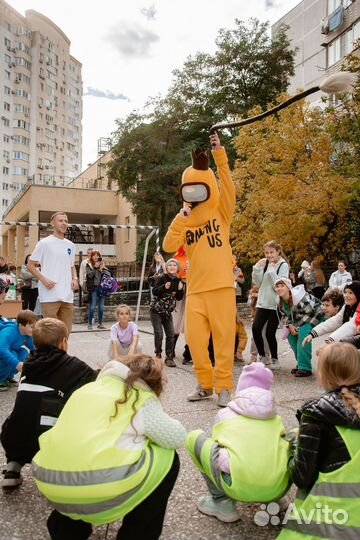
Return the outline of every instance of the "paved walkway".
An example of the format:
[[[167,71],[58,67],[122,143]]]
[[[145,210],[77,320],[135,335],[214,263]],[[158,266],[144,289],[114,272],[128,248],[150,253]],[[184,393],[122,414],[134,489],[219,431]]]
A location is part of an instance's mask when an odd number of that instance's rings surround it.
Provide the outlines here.
[[[196,499],[206,492],[205,483],[184,450],[180,450],[181,468],[179,477],[170,500],[162,536],[162,540],[242,540],[275,539],[281,528],[273,525],[259,526],[254,523],[254,515],[260,509],[259,505],[238,505],[242,515],[242,520],[234,524],[223,524],[215,518],[206,517],[196,510]],[[38,492],[34,484],[29,465],[24,470],[24,483],[16,492],[6,493],[0,490],[0,540],[41,540],[48,539],[46,520],[50,507]],[[162,400],[166,411],[181,421],[188,430],[201,428],[210,433],[214,416],[218,410],[215,400],[192,403],[186,401],[186,396],[194,387],[196,383],[191,366],[182,366],[179,358],[177,369],[167,368],[168,384]],[[314,378],[296,379],[288,373],[294,365],[294,358],[286,342],[279,340],[280,360],[282,368],[275,376],[274,390],[278,406],[278,412],[282,417],[286,427],[290,428],[296,425],[295,412],[303,401],[319,395],[320,390]],[[107,360],[109,331],[87,332],[85,325],[76,325],[70,339],[69,353],[77,356],[88,363],[93,367],[101,365]],[[0,393],[0,423],[10,413],[17,389],[11,389],[7,392]],[[150,325],[147,321],[139,321],[144,352],[153,354],[153,338]],[[105,539],[105,527],[99,527],[94,530],[91,540],[101,540]],[[112,524],[109,528],[107,539],[112,540],[116,539],[117,524]],[[177,345],[177,353],[181,356],[184,340],[180,338]],[[236,382],[241,370],[241,365],[237,362],[234,369]],[[4,454],[0,448],[0,467],[5,463]],[[318,339],[316,345],[322,343]]]

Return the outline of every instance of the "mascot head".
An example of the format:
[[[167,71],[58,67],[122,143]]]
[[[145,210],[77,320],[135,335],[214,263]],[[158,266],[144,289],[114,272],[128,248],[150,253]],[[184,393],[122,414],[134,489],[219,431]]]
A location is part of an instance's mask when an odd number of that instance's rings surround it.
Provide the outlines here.
[[[218,206],[219,200],[219,191],[216,179],[214,173],[209,167],[209,153],[198,148],[192,152],[192,166],[187,168],[184,172],[182,178],[182,184],[180,190],[180,194],[185,206],[191,207],[192,211],[189,217],[188,225],[192,226],[201,225],[211,218],[211,212]]]

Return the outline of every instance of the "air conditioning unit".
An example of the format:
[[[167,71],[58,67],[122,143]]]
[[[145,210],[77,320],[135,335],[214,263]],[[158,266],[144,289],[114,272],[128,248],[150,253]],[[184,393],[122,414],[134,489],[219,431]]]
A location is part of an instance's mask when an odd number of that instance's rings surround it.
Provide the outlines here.
[[[7,159],[7,163],[10,164],[11,163],[10,159]]]
[[[321,20],[321,34],[328,34],[329,32],[329,18],[327,17]]]
[[[16,63],[14,62],[13,61],[11,65],[13,66],[11,67],[16,67]]]
[[[11,92],[14,96],[16,93],[13,89]]]
[[[39,170],[40,169],[43,169],[43,166],[42,165],[38,165]]]
[[[21,83],[20,82],[20,80],[16,79],[14,82],[17,84]]]
[[[39,130],[40,132],[41,128],[39,126],[36,128],[38,132]]]
[[[3,116],[2,115],[1,120],[6,120],[6,118],[7,117]]]
[[[31,116],[27,113],[24,113],[25,118],[26,117],[27,117]]]
[[[16,48],[12,48],[11,50],[14,54],[15,52],[16,54],[17,50]]]
[[[38,105],[40,109],[41,107],[42,109],[42,105],[41,104]]]
[[[49,165],[45,165],[45,169],[50,169],[50,166]]]

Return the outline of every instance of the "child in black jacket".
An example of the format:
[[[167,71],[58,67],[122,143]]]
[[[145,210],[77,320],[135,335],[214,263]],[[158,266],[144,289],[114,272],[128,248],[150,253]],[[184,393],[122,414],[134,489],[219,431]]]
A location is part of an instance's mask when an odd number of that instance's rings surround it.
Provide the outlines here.
[[[299,489],[294,508],[287,521],[287,525],[278,538],[282,540],[293,538],[288,529],[299,531],[308,538],[323,537],[326,529],[326,538],[350,538],[350,532],[358,539],[359,533],[353,527],[347,536],[347,524],[358,523],[359,488],[360,488],[358,469],[360,450],[360,354],[352,344],[334,342],[319,349],[317,376],[325,391],[321,396],[306,403],[297,414],[300,420],[299,434],[294,455],[289,461],[289,470],[290,478]],[[346,522],[342,521],[343,529],[337,529],[336,515],[343,519],[345,510],[347,517]],[[296,516],[302,516],[307,520],[300,522],[296,520]],[[330,517],[333,522],[326,521]]]
[[[153,293],[154,297],[150,304],[150,318],[154,331],[155,355],[161,359],[163,334],[164,328],[166,338],[165,349],[166,356],[165,363],[168,367],[177,367],[174,358],[174,332],[172,316],[172,312],[175,308],[176,304],[176,300],[182,300],[184,292],[182,280],[177,276],[180,269],[180,263],[175,259],[171,258],[166,263],[166,272],[157,278],[154,284]]]
[[[14,489],[22,484],[21,469],[25,463],[31,463],[32,459],[39,449],[38,438],[43,432],[51,428],[55,423],[64,405],[72,393],[83,385],[96,379],[97,373],[86,364],[77,358],[67,355],[68,339],[68,332],[64,323],[60,320],[49,318],[44,318],[36,323],[33,330],[33,338],[36,350],[32,352],[24,362],[18,392],[12,412],[3,424],[0,437],[7,459],[7,464],[1,484],[4,489]]]

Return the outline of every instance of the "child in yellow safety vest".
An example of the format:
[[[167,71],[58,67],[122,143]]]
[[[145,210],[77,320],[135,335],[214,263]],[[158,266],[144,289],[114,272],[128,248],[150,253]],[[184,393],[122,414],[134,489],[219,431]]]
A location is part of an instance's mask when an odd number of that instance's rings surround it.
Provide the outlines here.
[[[259,362],[244,366],[238,382],[235,396],[224,409],[217,414],[216,421],[210,439],[200,430],[190,432],[187,439],[187,448],[196,466],[205,478],[210,494],[203,496],[198,500],[197,507],[200,512],[212,516],[224,522],[233,522],[240,519],[240,515],[235,505],[236,500],[244,503],[269,502],[280,499],[287,491],[289,482],[287,468],[289,444],[285,439],[285,430],[281,419],[276,413],[273,393],[270,389],[274,379],[273,372]]]
[[[167,502],[179,472],[179,460],[175,449],[181,447],[185,441],[186,431],[179,421],[171,418],[163,411],[159,398],[163,388],[163,364],[161,359],[145,355],[125,356],[122,362],[112,361],[105,365],[96,381],[84,386],[73,394],[65,406],[55,426],[39,438],[40,450],[32,461],[33,472],[37,486],[54,508],[47,522],[51,540],[86,540],[92,534],[92,525],[100,525],[123,520],[116,540],[129,540],[138,539],[157,540],[161,535]]]
[[[360,354],[352,344],[333,342],[320,349],[318,353],[317,377],[325,392],[321,396],[306,403],[298,413],[300,424],[295,452],[289,461],[289,470],[290,478],[299,489],[295,501],[295,505],[291,505],[284,519],[285,527],[278,538],[282,540],[300,540],[333,539],[338,538],[351,540],[360,537],[359,507],[360,503]]]

